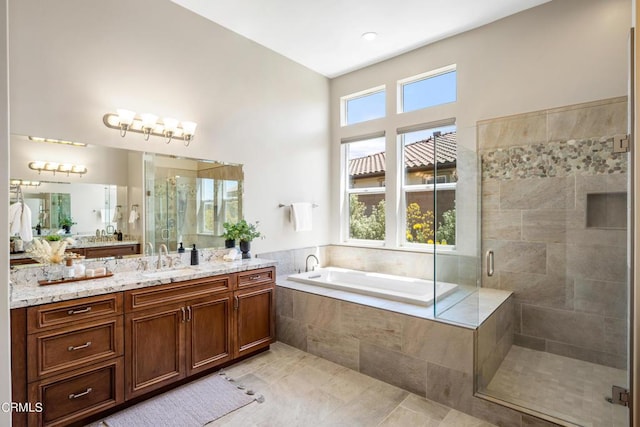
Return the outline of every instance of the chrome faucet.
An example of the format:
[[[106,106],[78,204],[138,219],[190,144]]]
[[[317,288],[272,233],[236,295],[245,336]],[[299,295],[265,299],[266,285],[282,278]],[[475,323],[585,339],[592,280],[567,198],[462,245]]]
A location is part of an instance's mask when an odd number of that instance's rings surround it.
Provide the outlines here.
[[[147,242],[146,245],[148,247],[148,251],[147,254],[152,256],[154,253],[154,248],[152,243],[151,242]]]
[[[310,258],[311,258],[315,259],[316,263],[313,267],[312,270],[312,271],[316,270],[314,269],[319,266],[319,261],[317,257],[315,255],[311,254],[307,256],[305,263],[305,272],[307,272],[309,271],[308,266],[308,262]]]
[[[161,244],[159,247],[158,254],[157,268],[159,269],[163,268],[164,264],[162,257],[163,249],[166,256],[168,257],[168,250],[166,245],[165,244]]]

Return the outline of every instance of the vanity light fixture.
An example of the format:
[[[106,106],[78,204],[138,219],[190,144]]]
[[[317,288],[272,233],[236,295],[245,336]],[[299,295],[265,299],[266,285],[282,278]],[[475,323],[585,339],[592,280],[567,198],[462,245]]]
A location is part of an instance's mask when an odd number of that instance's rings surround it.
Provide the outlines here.
[[[55,172],[66,173],[69,177],[71,173],[80,175],[81,176],[87,172],[87,168],[83,165],[79,165],[68,163],[63,163],[39,161],[33,161],[28,164],[30,169],[38,171],[39,175],[43,171],[52,172],[55,176]]]
[[[11,179],[10,182],[10,186],[36,187],[41,185],[41,181],[34,181],[19,179]]]
[[[64,145],[68,145],[78,147],[85,147],[88,145],[84,143],[62,140],[54,139],[50,138],[46,138],[31,136],[29,136],[28,139],[35,142],[42,142],[55,143]]]
[[[129,110],[117,109],[117,113],[108,113],[103,116],[103,122],[107,127],[119,130],[121,137],[126,136],[127,132],[143,133],[145,140],[149,140],[150,135],[164,137],[167,144],[174,139],[182,140],[187,147],[194,138],[197,123],[188,121],[180,121],[174,118],[166,117],[158,122],[158,116],[148,113],[142,114],[138,116],[135,112]]]

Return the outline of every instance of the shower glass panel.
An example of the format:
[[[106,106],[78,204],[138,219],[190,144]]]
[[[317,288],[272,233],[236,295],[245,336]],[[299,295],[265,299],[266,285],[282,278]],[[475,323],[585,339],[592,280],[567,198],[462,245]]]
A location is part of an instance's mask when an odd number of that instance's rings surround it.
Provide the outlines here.
[[[433,316],[450,322],[473,326],[478,324],[478,301],[477,296],[479,271],[478,202],[478,164],[475,150],[467,149],[459,141],[456,127],[454,123],[435,127],[426,126],[417,130],[413,129],[400,134],[404,168],[401,184],[402,188],[401,197],[406,229],[400,231],[406,248],[428,248],[432,272],[433,284],[430,290],[433,300]]]
[[[627,102],[625,97],[485,121],[477,125],[482,164],[482,242],[484,251],[492,250],[495,255],[495,275],[483,274],[483,287],[512,291],[513,318],[510,324],[478,331],[478,344],[483,346],[492,341],[494,347],[478,349],[476,380],[479,393],[567,422],[579,425],[628,426],[628,408],[610,402],[613,385],[628,389],[629,285],[628,254],[629,154],[614,152],[614,136],[626,133]]]

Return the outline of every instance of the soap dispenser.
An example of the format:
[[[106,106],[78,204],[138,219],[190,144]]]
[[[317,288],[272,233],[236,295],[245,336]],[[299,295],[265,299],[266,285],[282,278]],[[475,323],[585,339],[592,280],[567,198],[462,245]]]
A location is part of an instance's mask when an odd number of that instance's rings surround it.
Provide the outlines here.
[[[196,244],[193,244],[193,247],[191,253],[191,265],[198,265],[199,263],[199,254],[197,249],[196,248]]]
[[[185,253],[185,247],[184,249],[183,244],[181,241],[179,244],[178,253]]]

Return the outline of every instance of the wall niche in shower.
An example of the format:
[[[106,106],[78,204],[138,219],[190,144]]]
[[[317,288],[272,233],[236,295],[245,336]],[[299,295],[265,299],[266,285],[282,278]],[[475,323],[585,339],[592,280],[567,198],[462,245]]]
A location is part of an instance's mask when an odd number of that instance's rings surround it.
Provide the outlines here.
[[[586,223],[587,228],[616,229],[625,229],[627,226],[627,192],[617,192],[615,193],[597,193],[587,194]]]

